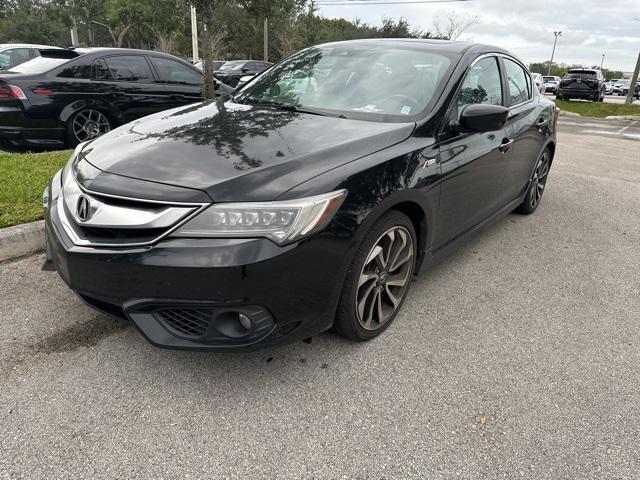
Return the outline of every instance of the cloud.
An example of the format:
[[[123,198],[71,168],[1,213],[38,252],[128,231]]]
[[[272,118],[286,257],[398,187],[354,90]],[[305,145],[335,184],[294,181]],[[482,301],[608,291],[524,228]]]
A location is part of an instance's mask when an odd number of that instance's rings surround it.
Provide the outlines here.
[[[464,3],[453,3],[451,9],[462,15],[481,15],[481,23],[468,29],[467,36],[476,42],[492,44],[507,48],[527,62],[544,61],[550,58],[554,39],[553,30],[561,30],[562,34],[558,41],[556,56],[557,61],[569,64],[585,64],[598,65],[605,53],[605,68],[633,71],[640,48],[640,22],[633,17],[640,18],[640,0],[586,0],[563,2],[555,0],[472,0]],[[448,11],[440,4],[406,4],[402,5],[368,5],[320,6],[320,13],[326,17],[358,18],[372,24],[380,24],[383,16],[406,17],[412,25],[428,30],[433,24],[434,19]]]

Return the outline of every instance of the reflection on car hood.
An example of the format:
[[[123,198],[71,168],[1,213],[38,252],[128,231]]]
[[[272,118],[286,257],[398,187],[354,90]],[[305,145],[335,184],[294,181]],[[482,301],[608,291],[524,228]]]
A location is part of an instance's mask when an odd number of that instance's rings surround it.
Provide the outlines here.
[[[99,138],[85,148],[83,152],[88,161],[99,169],[118,175],[206,191],[214,201],[271,201],[300,183],[329,170],[377,151],[406,139],[414,129],[414,123],[385,123],[343,119],[296,112],[254,107],[219,100],[211,103],[201,103],[159,113],[125,125]]]

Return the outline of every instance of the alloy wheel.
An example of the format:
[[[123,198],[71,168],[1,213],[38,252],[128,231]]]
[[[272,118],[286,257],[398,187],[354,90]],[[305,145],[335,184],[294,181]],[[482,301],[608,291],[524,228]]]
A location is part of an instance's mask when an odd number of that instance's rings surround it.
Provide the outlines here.
[[[107,117],[99,111],[93,110],[83,110],[75,115],[72,127],[75,138],[80,142],[84,142],[98,137],[110,131],[111,127],[110,123]]]
[[[413,241],[408,230],[401,226],[395,226],[386,231],[373,246],[366,259],[359,277],[355,308],[360,326],[366,330],[376,330],[390,320],[402,301],[407,290],[414,263],[414,252]]]
[[[529,195],[529,200],[531,208],[536,208],[540,202],[543,193],[545,188],[550,166],[550,155],[548,151],[545,151],[538,161],[533,175],[532,184]]]

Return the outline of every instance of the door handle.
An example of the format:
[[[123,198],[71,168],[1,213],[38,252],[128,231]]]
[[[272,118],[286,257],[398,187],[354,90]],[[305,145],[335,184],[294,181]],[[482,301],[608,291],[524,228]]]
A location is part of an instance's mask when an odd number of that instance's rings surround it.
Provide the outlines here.
[[[537,123],[537,127],[540,128],[544,127],[545,126],[549,123],[549,121],[548,119],[540,118]]]
[[[501,143],[499,147],[499,149],[502,153],[506,153],[514,142],[514,139],[504,138]]]

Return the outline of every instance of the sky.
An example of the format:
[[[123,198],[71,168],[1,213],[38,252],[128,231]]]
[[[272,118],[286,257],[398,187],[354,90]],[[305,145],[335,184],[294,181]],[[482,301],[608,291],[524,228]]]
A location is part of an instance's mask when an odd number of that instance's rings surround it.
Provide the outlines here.
[[[429,30],[436,18],[444,19],[448,11],[454,11],[462,18],[477,15],[481,17],[479,24],[471,27],[460,39],[496,45],[507,49],[528,63],[550,60],[554,39],[553,31],[561,31],[556,50],[554,61],[567,64],[600,65],[604,53],[604,68],[628,72],[633,71],[640,51],[640,0],[472,0],[460,2],[422,4],[364,5],[384,0],[317,0],[321,15],[328,18],[358,19],[373,25],[380,25],[383,17],[405,17],[412,26]],[[353,5],[326,5],[330,3],[345,3],[358,2]],[[386,0],[389,3],[403,0]]]

